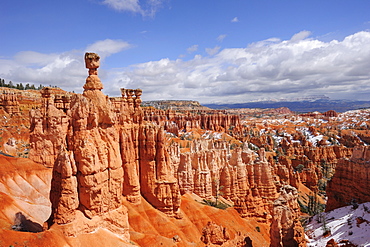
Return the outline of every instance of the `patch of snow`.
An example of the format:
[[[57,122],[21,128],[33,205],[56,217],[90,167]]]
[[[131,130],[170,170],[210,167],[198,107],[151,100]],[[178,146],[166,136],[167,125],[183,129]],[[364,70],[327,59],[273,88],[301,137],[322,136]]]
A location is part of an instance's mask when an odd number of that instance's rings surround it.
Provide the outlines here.
[[[223,133],[209,131],[207,130],[202,136],[202,138],[207,139],[221,140],[222,139],[222,135]]]
[[[280,145],[281,141],[285,138],[284,137],[273,135],[272,137],[276,142],[276,143]]]
[[[306,237],[308,241],[307,247],[322,246],[326,246],[326,244],[330,239],[334,239],[338,243],[342,240],[348,240],[355,245],[365,247],[370,247],[370,202],[359,204],[358,208],[354,209],[353,206],[342,207],[326,213],[312,217],[310,223],[306,227]],[[330,236],[324,237],[323,235],[325,228],[330,230]],[[357,219],[362,219],[362,223],[358,224]]]

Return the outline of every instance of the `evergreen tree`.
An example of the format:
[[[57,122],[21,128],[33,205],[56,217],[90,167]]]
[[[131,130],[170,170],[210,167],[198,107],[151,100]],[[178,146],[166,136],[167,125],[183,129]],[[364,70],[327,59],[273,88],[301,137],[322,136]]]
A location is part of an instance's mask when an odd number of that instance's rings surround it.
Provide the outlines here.
[[[7,87],[11,88],[15,88],[14,83],[13,85],[12,81],[9,81],[8,86]]]
[[[16,89],[23,90],[24,90],[24,87],[22,83],[18,83],[20,84],[16,84]]]
[[[307,197],[309,197],[308,208],[308,213],[311,215],[315,215],[319,212],[318,205],[317,195],[315,194],[311,194]]]

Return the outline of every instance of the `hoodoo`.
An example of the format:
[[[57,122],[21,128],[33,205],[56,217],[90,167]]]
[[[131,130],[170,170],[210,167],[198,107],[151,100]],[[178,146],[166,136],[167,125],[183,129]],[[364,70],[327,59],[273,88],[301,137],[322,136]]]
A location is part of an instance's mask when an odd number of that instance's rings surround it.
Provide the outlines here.
[[[132,246],[133,242],[140,246],[306,246],[303,228],[299,219],[303,215],[316,214],[324,201],[326,182],[330,180],[328,187],[328,209],[335,208],[353,202],[369,201],[367,187],[369,149],[362,146],[351,148],[366,139],[367,131],[358,130],[358,138],[351,132],[342,130],[340,117],[330,114],[331,122],[319,121],[315,119],[304,121],[285,110],[270,118],[255,118],[256,110],[213,110],[194,103],[182,105],[176,101],[161,102],[161,106],[175,103],[177,107],[168,107],[164,110],[142,105],[142,89],[121,88],[121,97],[109,97],[102,92],[103,84],[98,75],[100,57],[94,53],[85,53],[85,63],[88,73],[82,94],[69,93],[52,87],[45,87],[40,91],[34,91],[37,104],[24,106],[21,100],[31,96],[20,95],[16,92],[4,93],[1,97],[4,130],[3,151],[15,156],[23,145],[17,144],[17,132],[11,128],[22,116],[17,113],[18,102],[20,111],[29,110],[29,150],[23,150],[32,161],[28,166],[47,175],[40,188],[40,180],[35,179],[35,174],[25,174],[22,178],[10,169],[0,175],[0,199],[16,197],[15,204],[32,203],[18,212],[12,203],[2,204],[5,212],[0,221],[6,217],[6,222],[11,222],[14,215],[18,217],[12,229],[22,229],[22,220],[34,221],[39,232],[45,220],[44,230],[33,244],[38,245],[47,238],[52,242],[59,237],[70,246],[83,246],[90,237],[100,240],[93,246],[99,246],[101,236],[113,236],[112,245],[117,241],[124,246]],[[24,194],[19,198],[19,187],[25,186],[26,179],[34,195],[42,187],[42,203],[38,206]],[[10,167],[18,159],[9,157],[5,167]],[[38,208],[49,208],[42,214],[36,213]],[[26,242],[34,235],[23,235]],[[7,240],[6,245],[12,245],[16,240]],[[351,139],[339,138],[339,134],[343,137],[351,135]],[[339,125],[328,130],[329,125]]]
[[[104,87],[98,76],[99,61],[100,57],[94,53],[85,53],[85,60],[86,67],[89,71],[84,88],[83,95],[75,94],[71,96],[66,108],[58,109],[55,103],[60,97],[51,96],[48,88],[44,88],[42,94],[44,99],[41,109],[31,111],[31,136],[32,150],[30,154],[30,158],[49,167],[53,167],[53,174],[50,197],[52,204],[52,215],[48,221],[49,227],[55,224],[61,225],[66,235],[70,236],[93,231],[101,226],[127,239],[129,227],[126,208],[121,204],[124,198],[133,203],[140,203],[141,195],[156,208],[171,216],[177,214],[180,204],[180,195],[178,185],[170,166],[171,161],[166,150],[163,130],[159,126],[150,124],[143,124],[140,103],[141,89],[122,89],[122,98],[113,102],[100,90]]]

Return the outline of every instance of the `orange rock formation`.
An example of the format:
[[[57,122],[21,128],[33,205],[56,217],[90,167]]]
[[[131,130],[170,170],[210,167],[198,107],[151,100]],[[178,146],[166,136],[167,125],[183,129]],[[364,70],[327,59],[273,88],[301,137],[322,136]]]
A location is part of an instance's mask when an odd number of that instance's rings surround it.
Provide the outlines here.
[[[280,114],[285,114],[284,119],[274,123],[262,119],[241,120],[242,111],[227,112],[206,109],[194,111],[157,110],[150,107],[141,108],[141,89],[121,89],[122,97],[109,98],[101,92],[103,85],[98,77],[99,55],[88,52],[85,56],[86,67],[89,71],[82,95],[62,92],[51,88],[44,88],[41,92],[41,107],[21,107],[21,111],[30,109],[30,158],[53,170],[44,168],[49,179],[41,187],[50,194],[51,205],[43,202],[41,207],[49,207],[48,215],[36,216],[27,208],[17,219],[26,219],[41,225],[51,213],[48,220],[49,230],[40,233],[40,239],[47,238],[74,246],[85,243],[89,237],[94,236],[97,246],[102,236],[110,236],[113,245],[119,243],[127,247],[129,239],[142,246],[188,246],[193,243],[197,246],[213,245],[232,246],[285,246],[305,246],[303,229],[299,222],[298,189],[304,188],[306,194],[320,191],[319,187],[337,171],[329,187],[329,206],[336,207],[343,201],[353,199],[342,195],[344,191],[351,196],[367,199],[366,194],[360,187],[366,188],[368,153],[367,149],[356,148],[350,161],[352,151],[348,147],[367,141],[368,133],[360,129],[356,132],[344,131],[334,126],[329,131],[325,122],[318,121],[319,116],[315,116],[313,124],[304,122],[294,122],[297,117],[286,109],[275,110]],[[4,133],[3,150],[19,155],[19,136],[12,137],[13,130]],[[10,203],[17,190],[0,195],[6,208],[13,208],[10,214],[0,216],[9,224],[17,213],[13,205],[20,205],[18,201]],[[357,173],[364,175],[361,185],[350,183],[350,189],[354,194],[344,188],[340,181],[354,179]],[[215,204],[220,203],[229,207],[226,211],[198,203]],[[6,124],[18,116],[4,111],[5,120],[0,119]],[[10,181],[0,188],[2,194],[8,187],[17,188]],[[326,135],[315,143],[310,138],[324,133]],[[334,119],[339,115],[329,111],[324,117]],[[38,184],[37,180],[26,178],[33,187]],[[25,234],[21,239],[28,240],[33,236]],[[11,245],[16,236],[12,236],[7,243]],[[271,114],[275,111],[265,111],[261,114]],[[9,233],[0,231],[0,236]],[[305,116],[308,122],[311,116]]]
[[[0,107],[1,107],[9,114],[18,114],[19,112],[19,95],[16,94],[11,92],[7,91],[4,90],[0,96]]]
[[[274,201],[273,217],[270,231],[271,237],[271,242],[270,246],[273,247],[298,246],[306,246],[306,241],[304,236],[304,232],[301,224],[299,220],[300,210],[297,200],[298,195],[296,188],[286,185],[281,188],[279,198]]]
[[[359,146],[354,148],[353,153],[350,159],[345,159],[347,158],[340,159],[336,167],[335,173],[332,179],[328,184],[327,192],[328,198],[326,209],[328,211],[355,203],[361,203],[370,201],[370,194],[368,189],[370,185],[370,149],[366,146]]]
[[[43,99],[43,105],[41,109],[31,111],[31,149],[30,158],[49,167],[53,167],[53,175],[51,195],[52,207],[52,214],[48,222],[50,227],[54,222],[62,226],[66,235],[74,235],[92,231],[99,227],[104,227],[128,239],[128,226],[126,209],[122,204],[122,195],[126,196],[128,200],[135,203],[140,202],[140,194],[155,207],[169,215],[177,215],[180,204],[180,196],[177,182],[170,167],[170,160],[166,151],[164,134],[162,129],[154,125],[141,125],[141,116],[140,101],[141,90],[122,90],[124,96],[119,103],[113,104],[101,91],[102,85],[96,71],[99,66],[99,56],[88,52],[85,56],[86,66],[89,70],[89,75],[84,86],[83,95],[73,95],[67,105],[57,108],[47,87],[42,91]]]

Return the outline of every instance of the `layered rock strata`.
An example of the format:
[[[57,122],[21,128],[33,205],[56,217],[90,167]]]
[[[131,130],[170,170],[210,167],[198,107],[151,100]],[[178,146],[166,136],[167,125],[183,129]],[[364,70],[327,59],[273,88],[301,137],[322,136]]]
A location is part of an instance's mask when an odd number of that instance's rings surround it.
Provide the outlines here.
[[[166,151],[164,133],[158,126],[143,124],[140,103],[141,90],[122,89],[122,97],[118,103],[112,101],[100,91],[103,87],[96,70],[99,66],[99,56],[93,53],[86,53],[85,58],[86,66],[89,70],[89,75],[84,86],[84,91],[82,95],[76,94],[70,97],[67,105],[56,107],[55,102],[55,96],[50,94],[50,90],[46,88],[42,91],[43,105],[40,110],[31,110],[31,147],[30,158],[49,167],[53,167],[53,173],[52,186],[50,198],[52,203],[52,213],[48,222],[50,226],[55,223],[63,226],[66,235],[73,235],[92,231],[98,227],[104,227],[118,234],[124,238],[128,239],[128,229],[127,210],[122,205],[123,195],[129,202],[140,203],[141,194],[155,207],[170,215],[176,214],[180,204],[180,196],[178,186],[170,168],[170,160]]]
[[[297,202],[298,192],[293,186],[286,185],[281,188],[280,193],[278,199],[274,201],[273,210],[273,216],[270,231],[271,242],[270,247],[287,247],[302,246],[306,246],[306,242],[304,234],[303,228],[299,220],[300,211],[299,206]]]
[[[327,211],[352,204],[362,203],[370,201],[370,194],[369,190],[370,182],[370,150],[368,146],[358,146],[353,149],[353,153],[350,159],[345,159],[347,158],[340,159],[336,167],[335,173],[332,179],[328,184],[327,190],[328,200],[326,208]]]
[[[241,125],[239,115],[233,115],[220,112],[221,111],[213,110],[194,112],[192,113],[188,111],[180,112],[175,112],[171,110],[164,111],[155,109],[146,109],[144,112],[144,119],[147,121],[154,122],[160,125],[165,127],[165,130],[178,136],[180,130],[189,130],[193,128],[224,132],[234,128],[239,129]]]
[[[194,193],[203,198],[209,199],[221,196],[232,203],[242,217],[256,217],[265,222],[271,217],[272,203],[277,197],[277,189],[274,182],[273,172],[269,164],[266,159],[264,150],[262,148],[258,155],[250,150],[249,150],[245,144],[244,149],[237,148],[230,151],[226,142],[216,142],[204,140],[194,141],[191,147],[191,151],[187,153],[181,153],[177,173],[178,181],[181,193]]]
[[[19,109],[19,101],[20,96],[17,94],[7,91],[4,90],[0,95],[0,107],[1,107],[9,114],[17,114],[20,112]]]

